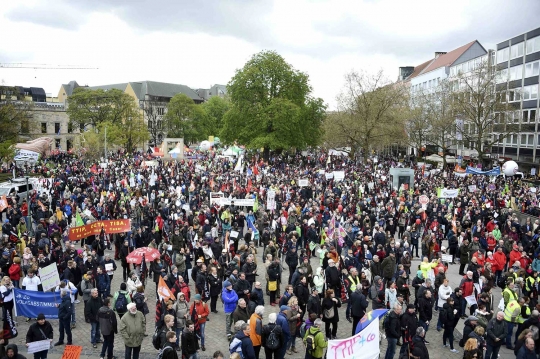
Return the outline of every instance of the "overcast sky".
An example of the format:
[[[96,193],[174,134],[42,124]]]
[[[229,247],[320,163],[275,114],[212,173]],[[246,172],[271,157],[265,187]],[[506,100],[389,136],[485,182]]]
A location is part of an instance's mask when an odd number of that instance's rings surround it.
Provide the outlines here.
[[[193,88],[207,88],[214,84],[226,84],[234,74],[254,54],[262,50],[275,50],[297,69],[309,73],[315,96],[321,97],[332,107],[344,81],[344,74],[354,69],[372,72],[383,69],[389,79],[397,79],[399,66],[417,65],[433,57],[434,51],[448,51],[476,39],[487,49],[494,47],[496,43],[540,26],[540,0],[524,0],[513,2],[506,0],[459,0],[447,1],[425,0],[311,0],[222,0],[216,1],[150,0],[57,0],[43,1],[30,0],[24,1],[3,1],[0,10],[0,63],[20,62],[59,65],[85,65],[99,70],[62,70],[0,69],[0,80],[9,85],[41,87],[56,96],[62,84],[74,79],[81,85],[91,86],[123,82],[147,80],[184,84]]]

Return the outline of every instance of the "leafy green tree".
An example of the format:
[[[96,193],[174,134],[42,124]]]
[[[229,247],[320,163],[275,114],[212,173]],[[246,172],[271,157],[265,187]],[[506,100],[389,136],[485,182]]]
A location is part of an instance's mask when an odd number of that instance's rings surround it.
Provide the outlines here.
[[[25,101],[24,96],[21,96],[17,88],[8,86],[0,86],[0,160],[12,159],[14,152],[13,145],[18,142],[20,134],[28,134],[30,125],[29,114],[32,105],[30,101]]]
[[[230,106],[230,100],[226,97],[213,96],[206,102],[200,105],[204,111],[202,122],[199,126],[200,130],[205,136],[205,137],[213,135],[218,136],[223,127],[225,113],[229,110]]]
[[[179,93],[172,97],[167,107],[167,112],[164,117],[165,125],[168,137],[175,138],[175,137],[184,138],[184,143],[189,144],[193,143],[204,138],[204,134],[202,132],[200,127],[204,117],[205,113],[202,107],[194,103],[194,102],[191,98],[184,94]]]
[[[319,144],[322,132],[321,125],[325,115],[325,106],[322,99],[311,97],[312,88],[310,84],[308,75],[293,68],[282,56],[272,51],[263,51],[253,56],[242,69],[238,70],[227,86],[228,91],[231,101],[231,107],[225,114],[220,138],[226,142],[232,143],[236,141],[252,149],[264,148],[264,157],[268,158],[270,150],[283,150],[291,148],[299,149]]]
[[[72,95],[68,98],[68,106],[67,113],[72,123],[76,125],[91,125],[95,127],[103,122],[108,122],[117,124],[122,123],[129,118],[133,118],[138,111],[137,103],[134,98],[120,90],[116,89],[107,90],[107,91],[100,89],[92,90],[82,87],[76,89]]]

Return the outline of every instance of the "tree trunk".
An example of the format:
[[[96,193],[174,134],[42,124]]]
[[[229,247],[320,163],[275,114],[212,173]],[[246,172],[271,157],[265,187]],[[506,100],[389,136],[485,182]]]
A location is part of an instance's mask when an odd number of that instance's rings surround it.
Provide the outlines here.
[[[270,152],[269,148],[265,147],[264,146],[263,153],[263,158],[265,162],[268,162],[269,158]]]

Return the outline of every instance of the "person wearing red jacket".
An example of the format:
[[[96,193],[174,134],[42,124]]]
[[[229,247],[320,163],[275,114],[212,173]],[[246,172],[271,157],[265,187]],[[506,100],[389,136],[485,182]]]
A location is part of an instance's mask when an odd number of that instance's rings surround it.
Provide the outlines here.
[[[520,261],[522,254],[517,245],[518,244],[514,244],[513,249],[510,253],[509,258],[510,258],[509,262],[511,266],[517,261]]]
[[[478,251],[474,253],[471,259],[474,258],[478,259],[477,260],[477,264],[482,268],[484,266],[485,262],[485,258],[482,252],[480,251]]]
[[[489,263],[491,264],[491,268],[493,273],[496,273],[497,270],[499,270],[498,267],[498,263],[494,256],[492,252],[491,251],[487,253],[487,256],[485,260],[486,264]]]
[[[488,250],[489,251],[493,252],[494,249],[497,243],[497,242],[492,233],[490,231],[489,233],[486,240],[487,240]]]
[[[462,290],[462,297],[465,298],[469,296],[474,295],[474,289],[473,274],[471,271],[467,271],[466,275],[462,278],[459,288]],[[471,315],[473,314],[476,309],[477,305],[471,305],[470,308]],[[463,304],[462,305],[462,313],[466,312],[465,311],[465,308]],[[465,304],[466,306],[466,302],[465,300]]]
[[[21,267],[20,265],[21,261],[20,257],[14,257],[12,265],[9,267],[8,272],[10,278],[15,288],[19,289],[19,283],[21,275],[20,276],[21,271]]]
[[[532,263],[532,260],[530,259],[525,251],[522,251],[521,253],[521,257],[519,260],[522,269],[527,270],[528,266]]]
[[[495,226],[495,222],[493,218],[491,217],[490,216],[490,220],[486,225],[486,229],[488,233],[490,233],[494,230]]]

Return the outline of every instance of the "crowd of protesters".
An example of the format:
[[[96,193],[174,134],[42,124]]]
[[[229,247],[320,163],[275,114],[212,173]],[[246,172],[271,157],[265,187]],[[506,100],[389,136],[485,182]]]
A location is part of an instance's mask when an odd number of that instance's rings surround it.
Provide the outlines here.
[[[52,156],[43,167],[35,166],[32,171],[43,174],[41,193],[32,193],[27,204],[15,193],[7,199],[10,205],[3,214],[1,263],[3,315],[12,315],[13,289],[41,290],[38,269],[56,262],[60,273],[59,339],[54,345],[72,344],[72,329],[76,328],[75,309],[82,296],[85,320],[91,327],[91,343],[95,349],[102,342],[101,358],[112,359],[115,333],[124,339],[126,358],[137,359],[146,336],[165,358],[197,358],[199,351],[206,351],[205,325],[218,310],[217,302],[222,301],[231,358],[239,351],[242,358],[259,358],[263,348],[267,358],[283,358],[298,352],[297,337],[306,349],[306,358],[323,358],[326,340],[337,338],[340,307],[346,307],[345,319],[352,323],[351,335],[369,307],[390,309],[381,330],[388,343],[386,359],[394,358],[397,344],[401,345],[400,355],[429,358],[427,334],[435,311],[439,312],[436,329],[444,332],[442,344],[457,353],[456,344],[463,348],[464,357],[496,358],[501,344],[515,350],[518,357],[539,351],[538,274],[540,268],[539,221],[520,222],[517,212],[538,214],[538,191],[534,191],[522,180],[478,176],[454,177],[451,171],[430,174],[414,163],[388,158],[365,162],[321,154],[276,156],[264,161],[256,156],[246,161],[242,171],[235,171],[236,162],[207,153],[196,160],[165,162],[143,153],[131,154],[115,153],[110,156],[106,168],[63,154]],[[69,228],[77,226],[79,217],[85,224],[108,219],[131,219],[131,232],[93,235],[75,243],[67,240]],[[415,167],[414,187],[391,187],[390,168],[396,166]],[[132,266],[126,258],[133,250],[143,247],[156,248],[162,255],[147,265]],[[149,303],[145,293],[157,289],[161,277],[176,298]],[[455,198],[437,198],[437,188],[460,189]],[[147,315],[155,308],[155,334],[145,332]],[[460,320],[464,320],[464,339],[455,344],[453,333]],[[222,192],[225,198],[233,198],[228,206],[210,200],[212,192]],[[461,283],[450,283],[445,274],[451,269],[463,276]],[[110,288],[118,265],[123,281],[119,288]],[[235,206],[234,199],[253,199],[255,205]],[[503,290],[503,302],[493,303],[493,290]],[[325,174],[344,170],[343,181]],[[270,210],[267,195],[271,191],[276,195]],[[265,304],[276,307],[277,313],[265,313]],[[421,206],[419,195],[426,195],[430,202]],[[308,186],[299,186],[300,180],[308,180]]]

